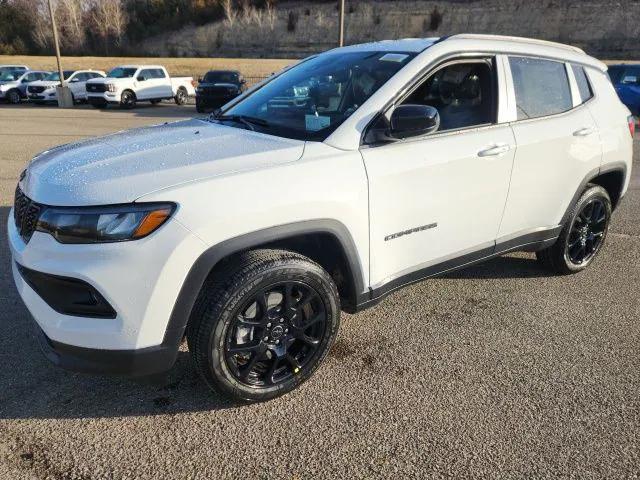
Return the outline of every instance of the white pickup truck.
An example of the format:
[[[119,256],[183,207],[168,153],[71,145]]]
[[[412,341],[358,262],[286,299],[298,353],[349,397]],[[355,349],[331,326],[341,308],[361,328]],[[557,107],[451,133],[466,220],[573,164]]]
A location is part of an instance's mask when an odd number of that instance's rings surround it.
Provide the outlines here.
[[[184,105],[190,96],[195,96],[195,80],[191,77],[170,77],[167,71],[163,66],[151,65],[125,65],[117,67],[110,71],[106,78],[92,80],[86,84],[87,99],[90,104],[97,108],[104,108],[109,104],[117,104],[124,108],[133,108],[139,101],[148,101],[154,104],[166,99],[174,99],[177,105]]]

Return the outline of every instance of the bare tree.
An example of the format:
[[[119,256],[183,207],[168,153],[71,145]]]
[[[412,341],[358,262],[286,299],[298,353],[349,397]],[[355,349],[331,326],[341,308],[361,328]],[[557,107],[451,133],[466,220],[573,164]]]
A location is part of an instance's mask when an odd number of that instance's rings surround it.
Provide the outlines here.
[[[109,53],[111,46],[120,47],[124,36],[127,22],[127,18],[125,9],[122,0],[92,0],[89,4],[89,23],[92,31],[102,42],[104,47],[105,53]]]
[[[228,25],[232,27],[236,19],[237,13],[234,9],[233,0],[222,0],[222,4],[223,10],[225,14],[225,19]]]

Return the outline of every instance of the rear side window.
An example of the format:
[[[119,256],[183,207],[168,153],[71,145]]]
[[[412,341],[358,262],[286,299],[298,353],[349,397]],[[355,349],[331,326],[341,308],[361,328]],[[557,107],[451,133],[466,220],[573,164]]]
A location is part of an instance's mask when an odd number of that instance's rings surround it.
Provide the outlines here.
[[[163,70],[161,69],[154,69],[154,78],[165,78],[165,74]]]
[[[523,57],[510,57],[509,59],[514,85],[518,116],[518,120],[536,118],[561,113],[569,110],[573,107],[570,87],[565,64],[560,62]]]
[[[572,70],[577,83],[578,89],[580,95],[581,103],[584,103],[588,100],[593,97],[593,93],[584,69],[583,67],[575,65],[571,65]]]

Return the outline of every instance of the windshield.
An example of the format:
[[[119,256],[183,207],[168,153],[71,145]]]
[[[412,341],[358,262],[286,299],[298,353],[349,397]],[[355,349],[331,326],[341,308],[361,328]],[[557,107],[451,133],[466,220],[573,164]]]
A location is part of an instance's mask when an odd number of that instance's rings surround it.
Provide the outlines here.
[[[12,71],[7,70],[0,72],[0,82],[9,82],[18,80],[25,72],[23,71]]]
[[[410,61],[416,55],[412,53],[401,53],[362,51],[323,54],[303,62],[280,75],[235,105],[220,113],[214,120],[275,135],[297,139],[323,141],[389,79]]]
[[[127,68],[117,67],[110,71],[107,76],[109,78],[132,78],[137,70],[136,68]]]
[[[43,79],[46,81],[59,81],[60,77],[58,72],[52,72]],[[63,71],[64,79],[67,80],[73,75],[74,71]]]
[[[239,77],[238,73],[234,72],[210,71],[205,75],[203,79],[203,83],[228,83],[239,84]]]

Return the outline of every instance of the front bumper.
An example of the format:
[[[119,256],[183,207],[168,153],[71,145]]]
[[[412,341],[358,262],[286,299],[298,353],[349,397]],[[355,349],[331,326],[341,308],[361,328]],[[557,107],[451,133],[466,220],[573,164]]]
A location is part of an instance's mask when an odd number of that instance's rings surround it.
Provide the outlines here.
[[[178,295],[191,266],[206,247],[203,242],[175,220],[170,220],[152,235],[136,241],[87,245],[60,244],[48,234],[36,232],[26,245],[15,227],[12,211],[7,222],[14,282],[23,301],[47,340],[45,351],[48,358],[64,367],[78,370],[133,374],[140,362],[139,358],[154,358],[157,365],[156,372],[165,369],[175,358],[187,319],[183,318],[177,323],[170,321]],[[98,316],[60,313],[55,302],[49,303],[34,290],[35,284],[27,282],[19,270],[18,266],[55,277],[76,279],[93,287],[115,311],[115,316]],[[147,374],[150,367],[140,367],[140,374]],[[115,361],[113,368],[108,366]]]
[[[56,342],[48,337],[40,327],[36,325],[36,331],[41,349],[46,358],[55,365],[65,369],[78,372],[133,376],[146,376],[165,372],[171,368],[175,362],[178,352],[179,338],[173,339],[176,341],[157,346],[131,350],[111,350],[84,348]]]
[[[51,94],[43,93],[36,94],[34,93],[28,93],[28,98],[30,101],[39,102],[53,102],[57,101],[57,96],[55,92]]]
[[[93,105],[116,104],[120,103],[120,92],[105,92],[99,93],[91,92],[87,92],[87,102]]]

